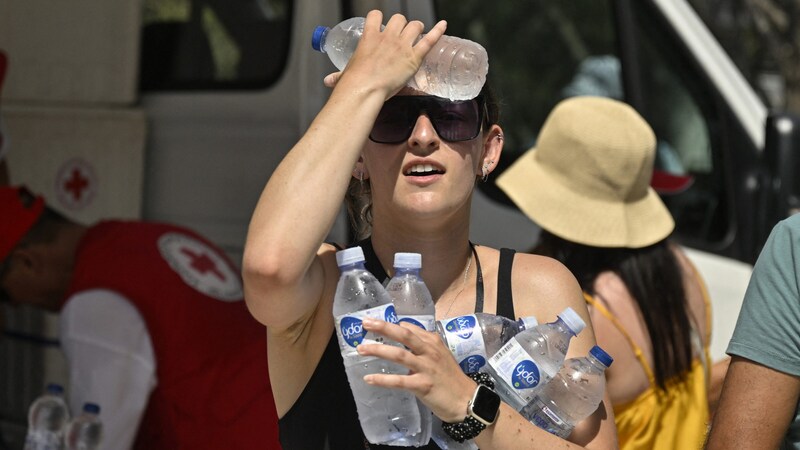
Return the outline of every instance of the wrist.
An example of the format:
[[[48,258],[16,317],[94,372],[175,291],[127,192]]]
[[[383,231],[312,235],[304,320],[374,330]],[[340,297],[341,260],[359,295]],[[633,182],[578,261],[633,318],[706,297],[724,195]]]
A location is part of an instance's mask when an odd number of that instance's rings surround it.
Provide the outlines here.
[[[493,389],[494,383],[490,376],[484,373],[474,373],[469,375],[476,383],[476,387],[467,404],[467,410],[463,418],[456,422],[443,421],[442,428],[450,437],[459,442],[475,438],[487,427],[493,425],[499,413],[500,399]]]

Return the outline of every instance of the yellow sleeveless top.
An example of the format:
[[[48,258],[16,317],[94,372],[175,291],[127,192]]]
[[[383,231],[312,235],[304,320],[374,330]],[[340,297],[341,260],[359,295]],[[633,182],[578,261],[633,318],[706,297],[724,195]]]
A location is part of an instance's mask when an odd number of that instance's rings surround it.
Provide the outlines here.
[[[702,357],[693,361],[690,371],[667,381],[667,390],[662,390],[657,386],[653,372],[646,360],[642,351],[635,343],[619,321],[601,304],[584,292],[587,303],[595,308],[612,322],[628,340],[648,378],[650,387],[631,402],[613,406],[620,447],[623,450],[682,450],[699,449],[703,447],[709,422],[709,412],[707,400],[707,392],[710,373],[710,356],[708,346],[703,346]],[[706,307],[707,338],[705,342],[709,342],[710,328],[710,304],[705,287],[698,277],[701,286]]]

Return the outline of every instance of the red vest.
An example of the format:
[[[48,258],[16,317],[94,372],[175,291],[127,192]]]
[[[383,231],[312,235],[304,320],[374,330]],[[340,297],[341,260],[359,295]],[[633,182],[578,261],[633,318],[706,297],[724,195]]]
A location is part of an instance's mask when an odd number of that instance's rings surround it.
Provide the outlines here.
[[[164,224],[113,221],[100,223],[89,230],[78,249],[74,277],[66,299],[78,291],[100,288],[116,291],[129,300],[138,310],[146,323],[155,352],[157,385],[151,396],[137,434],[135,448],[145,450],[228,450],[279,449],[276,413],[268,375],[265,328],[250,315],[243,300],[239,271],[218,248],[202,237],[188,230]]]

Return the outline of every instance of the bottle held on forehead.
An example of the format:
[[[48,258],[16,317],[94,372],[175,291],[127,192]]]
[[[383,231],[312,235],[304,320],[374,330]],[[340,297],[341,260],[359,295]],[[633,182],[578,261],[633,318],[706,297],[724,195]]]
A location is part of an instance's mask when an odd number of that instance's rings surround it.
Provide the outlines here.
[[[408,86],[429,94],[453,100],[467,100],[476,97],[484,85],[488,71],[488,56],[484,48],[479,43],[456,37],[443,35],[425,57],[419,70],[408,82]],[[339,70],[343,70],[352,56],[363,33],[364,17],[355,17],[346,20],[332,27],[317,26],[312,35],[312,48],[328,55],[332,62]]]
[[[490,374],[495,379],[495,390],[504,401],[519,411],[523,409],[552,377],[556,375],[564,361],[570,341],[574,337],[585,327],[585,323],[575,311],[568,307],[559,314],[556,321],[539,325],[521,332],[512,338],[490,358],[482,370]]]
[[[525,317],[515,321],[502,316],[485,313],[472,314],[436,321],[436,330],[441,338],[465,373],[471,373],[479,371],[494,354],[509,340],[520,332],[538,325],[538,321],[533,316]]]
[[[392,299],[399,322],[406,322],[412,324],[428,331],[433,331],[435,318],[435,306],[430,292],[420,274],[421,266],[421,254],[400,252],[395,254],[394,261],[394,274],[386,286],[386,290]],[[417,404],[420,416],[420,433],[413,435],[407,435],[390,443],[391,445],[412,446],[419,446],[426,445],[430,439],[433,414],[422,402],[417,399]]]
[[[64,399],[63,387],[55,383],[51,383],[46,386],[44,393],[32,402],[28,415],[28,429],[24,446],[24,450],[60,450],[64,448],[63,443],[64,428],[69,420],[69,410]]]
[[[341,273],[334,298],[333,311],[335,327],[346,372],[356,406],[361,427],[367,440],[372,443],[388,443],[420,433],[420,414],[415,396],[407,390],[383,388],[369,385],[362,378],[369,374],[408,374],[408,368],[376,357],[365,357],[358,354],[356,347],[363,343],[383,343],[387,345],[400,345],[362,329],[362,320],[367,317],[397,323],[398,321],[392,299],[381,284],[365,267],[364,253],[360,247],[353,247],[335,253]]]
[[[521,412],[526,419],[543,429],[562,438],[567,438],[578,423],[588,417],[596,411],[602,401],[605,389],[605,370],[610,367],[614,359],[598,346],[594,346],[587,356],[567,359],[558,373],[534,398]]]

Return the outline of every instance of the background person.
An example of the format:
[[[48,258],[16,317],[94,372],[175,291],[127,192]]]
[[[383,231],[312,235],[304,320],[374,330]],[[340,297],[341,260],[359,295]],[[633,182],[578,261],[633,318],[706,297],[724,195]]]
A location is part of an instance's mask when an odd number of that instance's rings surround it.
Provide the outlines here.
[[[754,267],[735,329],[727,350],[733,358],[724,383],[718,410],[713,422],[707,446],[710,450],[736,448],[761,449],[800,449],[800,215],[794,215],[776,224]]]
[[[239,272],[219,248],[190,230],[169,225],[130,221],[103,221],[88,227],[72,221],[46,206],[43,197],[35,196],[22,187],[0,187],[0,298],[59,313],[59,338],[69,366],[69,401],[74,415],[85,401],[100,404],[104,431],[102,449],[114,450],[129,449],[277,449],[277,420],[269,382],[263,327],[252,319],[243,302]]]
[[[255,317],[267,326],[272,383],[280,420],[281,440],[285,448],[318,449],[325,443],[336,449],[387,448],[366,443],[357,417],[334,330],[332,303],[339,275],[334,246],[324,243],[349,188],[360,199],[354,205],[358,222],[366,221],[369,240],[359,242],[367,255],[368,267],[381,280],[390,276],[394,254],[400,251],[422,253],[422,275],[435,300],[437,319],[482,311],[515,317],[534,315],[542,322],[552,320],[569,305],[585,318],[588,327],[572,341],[568,356],[586,355],[595,342],[587,310],[574,277],[560,264],[547,257],[512,253],[502,268],[500,251],[469,242],[470,205],[475,182],[494,170],[502,149],[502,130],[497,124],[497,107],[485,87],[479,98],[458,102],[423,95],[403,86],[419,68],[422,59],[446,28],[441,21],[417,42],[424,25],[394,14],[381,32],[382,13],[373,10],[367,16],[363,35],[344,72],[326,80],[335,86],[329,99],[298,143],[293,147],[270,178],[253,213],[246,242],[243,269],[247,304]],[[463,422],[477,384],[462,371],[437,335],[417,328],[364,320],[364,327],[404,344],[410,349],[381,345],[361,345],[358,352],[399,362],[412,370],[412,375],[372,375],[366,380],[374,385],[410,390],[445,422]],[[529,423],[507,405],[501,404],[496,423],[480,431],[474,439],[481,449],[575,448],[574,442],[590,448],[612,448],[617,445],[608,401],[565,442]],[[322,412],[320,405],[336,405]]]
[[[656,143],[653,131],[632,107],[618,101],[602,97],[578,96],[563,101],[554,108],[542,128],[536,147],[527,152],[499,177],[497,183],[528,217],[543,228],[535,251],[563,262],[576,276],[586,296],[599,345],[614,357],[614,363],[606,372],[608,392],[613,405],[621,449],[679,449],[701,447],[709,417],[707,395],[710,324],[709,304],[701,279],[684,254],[667,240],[674,227],[672,216],[648,183],[652,174]]]

